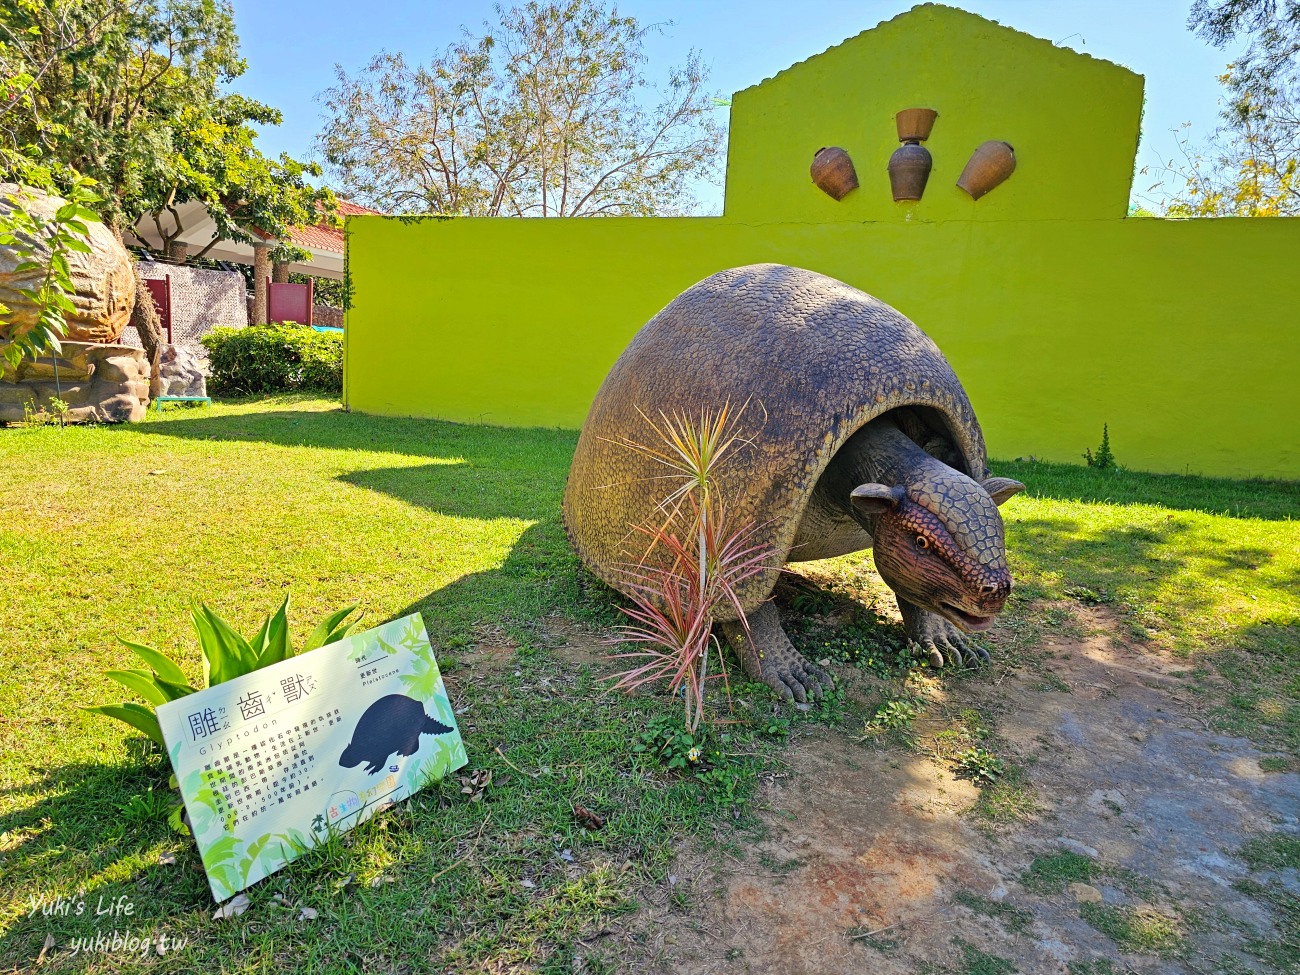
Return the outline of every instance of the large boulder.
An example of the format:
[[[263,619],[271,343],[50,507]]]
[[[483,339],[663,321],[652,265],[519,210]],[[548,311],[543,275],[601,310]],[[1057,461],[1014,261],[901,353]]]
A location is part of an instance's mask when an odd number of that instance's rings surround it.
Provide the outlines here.
[[[164,346],[161,352],[159,368],[160,376],[160,395],[171,396],[189,396],[202,397],[206,396],[206,378],[201,360],[192,349],[172,344]]]
[[[150,364],[143,350],[121,345],[106,345],[65,342],[59,357],[42,356],[39,361],[24,358],[16,368],[0,358],[0,422],[20,422],[43,409],[52,412],[51,399],[58,397],[67,407],[66,422],[131,422],[143,419],[149,402]]]
[[[102,223],[89,224],[90,253],[71,252],[68,256],[73,292],[70,296],[75,310],[65,315],[67,326],[63,338],[76,342],[113,343],[120,338],[129,321],[136,294],[136,283],[130,256],[116,235]],[[24,258],[11,247],[0,247],[0,301],[10,309],[6,331],[15,334],[35,324],[39,309],[17,289],[39,287],[44,275],[44,269],[16,272],[16,267]],[[24,208],[48,220],[66,201],[58,197],[10,183],[0,183],[0,213],[9,213],[14,207],[13,196],[22,194]],[[42,242],[33,259],[48,262],[49,251]]]

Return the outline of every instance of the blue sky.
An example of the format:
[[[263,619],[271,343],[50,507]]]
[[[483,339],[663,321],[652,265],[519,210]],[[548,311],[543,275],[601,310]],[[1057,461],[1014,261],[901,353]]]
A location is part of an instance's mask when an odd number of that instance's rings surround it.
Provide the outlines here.
[[[333,83],[335,63],[353,73],[381,50],[398,51],[419,62],[456,40],[463,26],[477,33],[494,14],[489,0],[369,0],[233,0],[248,72],[232,87],[275,106],[285,114],[284,125],[263,130],[263,151],[309,158],[322,111],[315,95]],[[1146,108],[1138,164],[1158,167],[1178,151],[1172,129],[1191,121],[1193,137],[1204,139],[1217,127],[1222,91],[1216,79],[1233,53],[1212,48],[1186,30],[1188,0],[968,0],[952,4],[1006,25],[1126,66],[1146,77]],[[753,84],[912,7],[914,3],[874,0],[626,0],[618,8],[645,23],[663,25],[646,43],[653,75],[681,62],[692,47],[712,66],[710,85],[724,96]],[[701,193],[710,212],[721,210],[721,188]],[[1139,198],[1153,178],[1137,176],[1134,187]]]

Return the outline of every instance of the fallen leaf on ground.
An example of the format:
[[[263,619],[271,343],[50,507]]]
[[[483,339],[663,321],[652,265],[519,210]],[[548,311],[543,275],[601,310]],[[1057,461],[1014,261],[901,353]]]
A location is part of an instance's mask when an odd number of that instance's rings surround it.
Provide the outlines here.
[[[470,797],[470,801],[477,802],[481,800],[486,790],[492,783],[493,775],[491,770],[475,770],[468,775],[457,777],[462,786],[460,793]]]
[[[251,904],[247,894],[241,893],[215,911],[212,919],[219,920],[236,917],[246,912]]]
[[[318,913],[315,909],[308,907],[304,907],[300,909],[299,920],[302,921],[307,921],[316,920]]]
[[[605,824],[605,818],[580,804],[575,803],[573,807],[573,812],[575,817],[582,826],[591,830],[600,830]]]

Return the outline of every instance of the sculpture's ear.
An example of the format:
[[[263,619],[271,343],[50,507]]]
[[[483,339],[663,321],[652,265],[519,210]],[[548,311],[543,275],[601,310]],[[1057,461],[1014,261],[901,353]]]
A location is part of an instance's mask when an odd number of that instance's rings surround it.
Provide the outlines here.
[[[1000,506],[1012,496],[1025,489],[1025,485],[1013,479],[1002,477],[992,477],[983,481],[981,486],[984,488],[996,505]]]
[[[897,506],[906,497],[903,487],[869,483],[858,486],[851,492],[851,503],[858,513],[866,515],[874,515],[882,513]]]

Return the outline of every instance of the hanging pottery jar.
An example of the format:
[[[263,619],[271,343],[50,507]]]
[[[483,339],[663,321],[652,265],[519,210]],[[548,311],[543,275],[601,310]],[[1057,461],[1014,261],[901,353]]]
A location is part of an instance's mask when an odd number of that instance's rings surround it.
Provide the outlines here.
[[[1012,146],[1005,142],[995,140],[983,143],[974,152],[965,167],[956,185],[967,192],[973,199],[977,200],[1004,181],[1013,173],[1016,167],[1016,160]]]
[[[896,124],[899,142],[923,142],[929,138],[938,114],[936,110],[925,108],[914,108],[903,110],[896,114]]]
[[[888,168],[894,202],[919,201],[922,197],[932,166],[932,157],[928,150],[915,141],[910,141],[894,151],[889,161]]]
[[[855,169],[850,156],[846,151],[838,147],[825,147],[818,150],[811,165],[810,171],[813,182],[821,189],[837,201],[841,200],[859,185]]]

